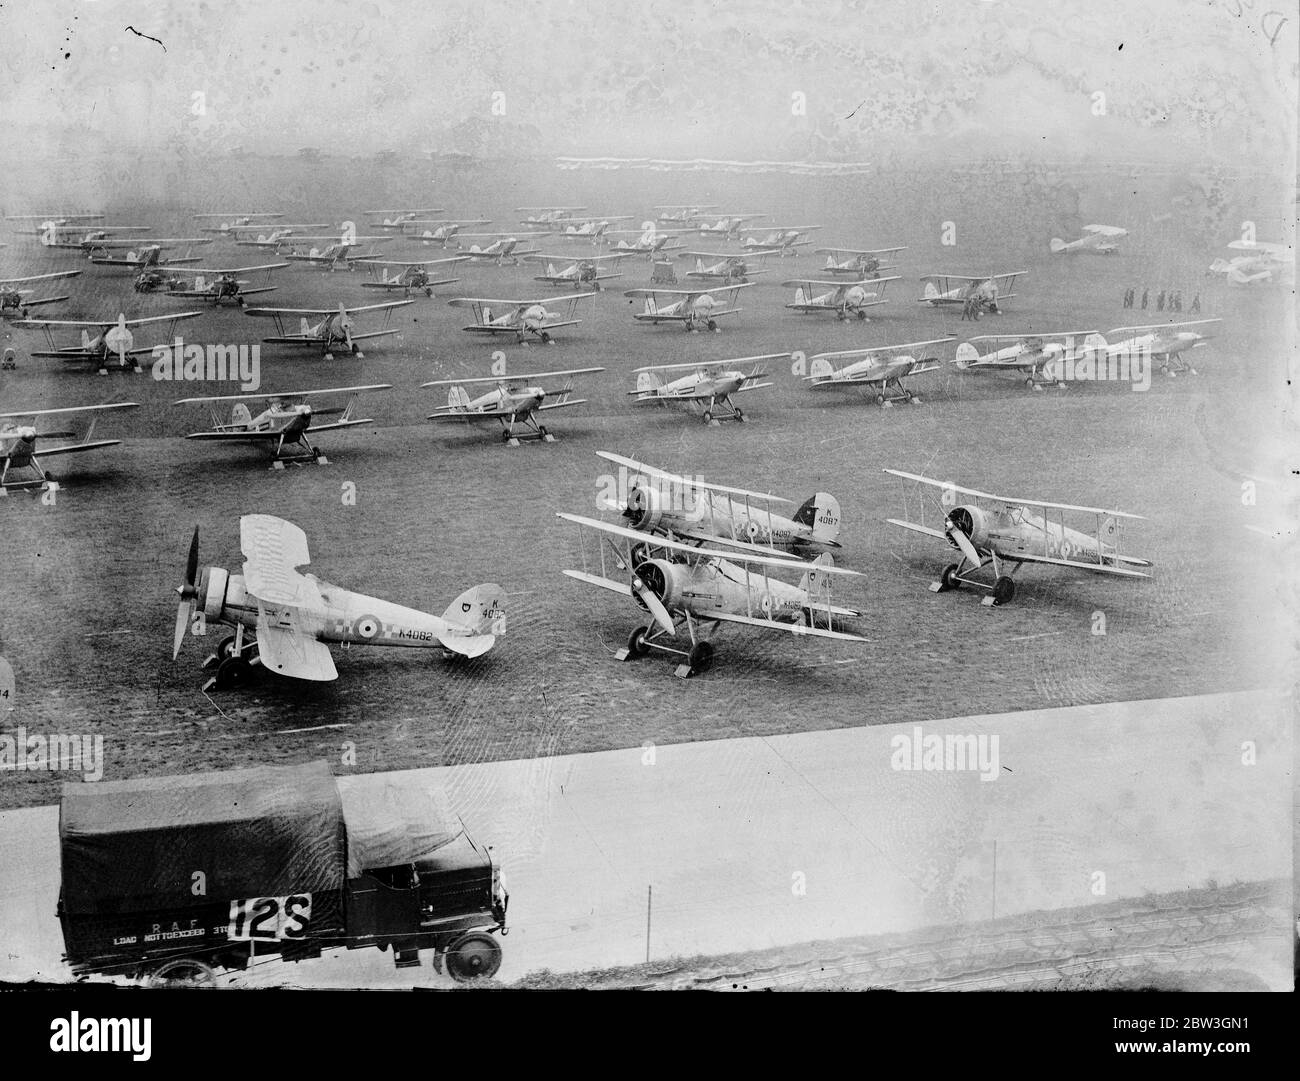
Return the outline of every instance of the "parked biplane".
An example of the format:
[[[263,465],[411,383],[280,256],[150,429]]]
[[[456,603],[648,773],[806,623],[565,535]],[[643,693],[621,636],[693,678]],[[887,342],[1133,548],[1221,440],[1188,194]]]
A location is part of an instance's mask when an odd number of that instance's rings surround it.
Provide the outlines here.
[[[463,229],[484,227],[493,223],[489,219],[414,219],[392,226],[386,226],[407,240],[417,240],[426,245],[435,245],[446,248],[450,242],[457,240]]]
[[[845,390],[860,389],[869,393],[874,391],[877,404],[888,408],[895,400],[919,404],[921,400],[911,389],[904,386],[902,380],[939,370],[941,364],[937,347],[947,346],[955,338],[945,338],[895,345],[819,354],[809,359],[809,374],[803,378],[812,390]]]
[[[1027,271],[1016,271],[982,277],[937,274],[924,276],[920,279],[924,288],[920,302],[934,306],[957,305],[973,308],[977,314],[983,312],[997,314],[1001,312],[1000,303],[1015,296],[1011,291],[1017,278],[1025,275]]]
[[[58,488],[57,482],[42,466],[42,459],[55,456],[97,450],[119,445],[121,440],[93,440],[93,432],[98,415],[105,412],[138,408],[138,403],[124,402],[83,406],[19,411],[0,414],[0,495],[6,495],[10,490]],[[77,441],[48,447],[39,445],[42,440],[77,438],[77,434],[69,430],[39,432],[37,422],[40,418],[72,416],[90,414],[90,423]]]
[[[709,212],[718,210],[717,204],[677,204],[675,205],[661,205],[653,208],[658,212],[658,223],[669,225],[680,225],[690,228],[696,227],[705,220]]]
[[[186,398],[173,403],[177,405],[205,405],[211,409],[212,426],[206,430],[188,434],[186,438],[195,440],[254,443],[270,449],[273,468],[282,468],[285,463],[309,461],[327,465],[327,460],[311,442],[309,436],[322,432],[372,424],[374,419],[354,416],[360,394],[393,389],[389,383],[310,390]],[[316,408],[311,400],[329,396],[347,396],[346,405]],[[248,402],[267,403],[256,416],[251,413]],[[222,414],[217,407],[232,402],[229,414]],[[322,418],[335,417],[339,419],[322,422]]]
[[[718,282],[723,284],[746,283],[754,276],[767,273],[767,269],[754,265],[754,260],[765,262],[767,256],[776,254],[774,249],[754,250],[745,254],[686,251],[679,253],[678,259],[695,259],[695,269],[686,272],[685,277]]]
[[[815,312],[832,312],[840,322],[855,317],[862,322],[868,320],[867,309],[887,302],[885,295],[888,281],[901,280],[897,275],[850,282],[800,278],[781,282],[783,288],[794,288],[796,292],[794,300],[784,306],[804,314]]]
[[[272,212],[239,212],[237,213],[197,213],[193,216],[200,221],[214,221],[218,224],[201,226],[201,231],[220,235],[237,234],[242,230],[254,229],[265,227],[271,222],[284,217],[284,213]]]
[[[1152,364],[1163,373],[1173,377],[1180,373],[1197,374],[1196,369],[1182,358],[1181,353],[1206,346],[1217,334],[1222,324],[1221,317],[1201,320],[1121,327],[1108,331],[1106,337],[1105,357],[1120,359],[1141,354],[1149,357]],[[1118,341],[1114,340],[1118,335],[1128,335]]]
[[[160,240],[149,238],[148,243],[142,244],[137,241],[123,241],[95,247],[90,250],[89,261],[96,266],[124,267],[141,271],[151,267],[187,265],[201,261],[200,257],[188,254],[190,246],[212,244],[212,238]],[[186,245],[186,254],[182,256],[163,255],[167,248]],[[110,251],[125,247],[125,254],[113,255]]]
[[[191,268],[183,275],[166,275],[157,270],[144,271],[137,279],[134,286],[137,291],[147,292],[160,288],[169,296],[178,298],[209,301],[215,305],[224,306],[228,301],[244,308],[246,297],[268,293],[277,288],[270,284],[272,272],[289,266],[285,261],[233,268]],[[262,274],[262,285],[253,285],[240,275]]]
[[[834,575],[858,576],[858,572],[835,567],[828,552],[811,563],[684,543],[572,514],[561,513],[557,516],[597,535],[598,567],[589,569],[587,550],[583,545],[583,570],[564,569],[566,577],[629,597],[649,616],[648,624],[634,628],[626,647],[615,654],[617,660],[632,660],[655,650],[683,659],[674,672],[682,679],[699,674],[711,667],[715,653],[713,642],[721,625],[727,624],[844,641],[864,642],[867,638],[833,629],[836,619],[860,617],[859,611],[833,605],[829,583]],[[776,576],[779,571],[799,576],[797,586]],[[689,646],[678,638],[684,630]]]
[[[643,222],[641,230],[611,230],[606,233],[606,237],[610,242],[612,252],[624,252],[632,254],[642,254],[652,257],[657,254],[680,249],[681,245],[677,241],[677,234],[663,233],[658,231],[653,221]]]
[[[773,504],[791,504],[790,500],[769,494],[705,482],[702,478],[680,476],[611,452],[598,451],[596,455],[624,469],[618,487],[623,499],[606,499],[604,506],[619,513],[631,528],[673,539],[704,544],[723,544],[762,554],[786,552],[808,560],[826,550],[841,547],[837,539],[842,518],[839,502],[829,493],[819,492],[805,500],[789,519],[771,510]]]
[[[1119,227],[1095,224],[1083,226],[1084,236],[1072,241],[1067,241],[1054,237],[1048,242],[1051,254],[1073,254],[1083,252],[1099,254],[1112,254],[1119,250],[1117,240],[1129,234],[1127,230]]]
[[[330,229],[329,223],[311,223],[305,224],[279,225],[264,233],[258,232],[256,236],[246,236],[247,231],[258,231],[254,226],[233,228],[231,232],[237,235],[236,245],[271,249],[278,253],[299,243],[319,242],[333,240],[334,236],[309,235],[312,230]]]
[[[712,292],[701,289],[684,289],[646,288],[625,291],[624,295],[630,298],[642,298],[646,301],[642,311],[633,313],[635,321],[656,324],[666,322],[680,323],[686,331],[697,332],[702,328],[716,332],[720,331],[715,321],[724,316],[735,314],[743,310],[735,305],[735,298],[740,289],[751,287],[752,283],[735,283],[715,291],[726,300],[719,300]],[[669,298],[666,304],[662,298]]]
[[[305,253],[292,249],[284,252],[282,258],[293,261],[306,263],[335,272],[341,265],[351,271],[354,263],[377,260],[383,256],[378,250],[357,251],[363,245],[389,243],[395,238],[390,235],[375,236],[359,236],[346,239],[337,239],[323,247],[312,246]]]
[[[341,301],[336,310],[324,309],[287,309],[245,308],[245,314],[251,317],[270,318],[275,321],[277,335],[262,339],[267,344],[314,347],[323,350],[323,360],[332,360],[335,349],[340,346],[359,359],[365,357],[357,345],[361,341],[399,334],[397,328],[389,328],[357,334],[353,332],[353,315],[369,312],[384,311],[386,322],[391,320],[393,309],[413,304],[410,299],[371,305],[347,307]],[[298,320],[299,329],[296,333],[286,330],[286,325],[291,326],[294,318]]]
[[[960,371],[978,373],[1011,371],[1023,374],[1025,385],[1035,390],[1048,386],[1064,389],[1067,384],[1062,378],[1062,364],[1082,358],[1088,350],[1106,349],[1106,339],[1094,331],[1075,331],[1013,335],[983,335],[970,338],[958,346],[954,358],[955,365]]]
[[[636,390],[627,392],[634,397],[635,404],[659,404],[700,411],[705,424],[715,424],[720,420],[731,418],[744,423],[745,413],[730,400],[732,395],[772,386],[772,382],[762,382],[769,374],[762,369],[763,362],[774,360],[787,360],[791,353],[778,353],[725,360],[649,366],[633,369],[637,379]],[[675,372],[688,372],[665,381],[663,375]],[[750,365],[747,372],[741,365]]]
[[[441,214],[445,212],[445,208],[408,208],[389,210],[369,210],[363,212],[366,217],[380,220],[371,222],[371,227],[380,228],[390,231],[404,233],[409,231],[409,227],[423,215]]]
[[[906,249],[905,245],[883,249],[860,249],[829,247],[816,249],[815,254],[827,256],[826,261],[821,273],[836,277],[851,277],[857,279],[879,277],[883,271],[895,269],[895,265],[887,261],[888,257]]]
[[[738,238],[742,230],[746,228],[748,223],[768,215],[760,213],[738,215],[729,215],[718,218],[715,222],[708,218],[696,227],[701,236],[710,236],[733,240]]]
[[[539,207],[516,207],[516,212],[528,215],[519,223],[531,229],[547,229],[560,223],[573,220],[575,214],[588,209],[583,206],[543,206]]]
[[[0,279],[0,317],[9,318],[16,316],[23,319],[27,318],[29,309],[65,301],[70,297],[66,294],[33,299],[31,295],[35,290],[20,288],[25,285],[72,278],[81,274],[82,270],[72,270],[6,279]]]
[[[484,246],[474,243],[459,249],[464,255],[477,262],[493,262],[499,266],[508,265],[518,265],[524,257],[539,254],[540,248],[520,248],[518,237],[508,234],[464,234],[462,239],[468,240],[472,238],[492,241]],[[538,232],[528,235],[529,240],[546,237],[551,234]]]
[[[551,332],[559,328],[577,325],[582,321],[574,317],[579,302],[595,295],[594,291],[564,295],[542,300],[493,299],[485,298],[454,298],[447,302],[454,307],[470,307],[473,312],[474,323],[463,328],[467,332],[492,335],[503,334],[515,334],[517,343],[524,344],[530,335],[546,345],[554,341]],[[547,304],[564,305],[562,312],[548,311]]]
[[[1293,245],[1238,240],[1226,245],[1230,249],[1250,253],[1228,259],[1216,258],[1209,269],[1209,273],[1224,275],[1227,280],[1235,284],[1249,284],[1279,281],[1285,283],[1293,283],[1295,278],[1295,254]]]
[[[811,243],[808,234],[823,227],[815,226],[787,227],[764,226],[762,233],[756,232],[751,234],[744,230],[741,245],[744,249],[768,252],[774,252],[780,256],[795,256],[799,254],[798,249]]]
[[[505,592],[495,584],[477,585],[456,598],[441,617],[337,587],[297,569],[311,562],[306,537],[300,527],[271,515],[255,514],[240,518],[242,573],[231,573],[220,567],[199,568],[199,532],[197,526],[191,540],[175,623],[172,658],[177,658],[188,628],[226,625],[235,629],[203,664],[217,670],[203,690],[244,686],[257,668],[288,677],[313,681],[331,681],[338,677],[327,643],[440,649],[469,659],[485,654],[505,632]]]
[[[448,387],[448,406],[429,415],[427,419],[435,421],[455,421],[463,423],[499,423],[503,442],[512,447],[518,446],[521,435],[516,429],[519,424],[532,432],[522,436],[552,443],[555,437],[536,419],[539,412],[584,404],[586,399],[573,399],[573,377],[603,372],[602,366],[578,369],[472,378],[436,380],[422,384],[423,388]],[[493,388],[473,399],[466,390],[466,386],[478,388],[489,386]],[[542,380],[565,379],[564,386],[542,386]]]
[[[1129,578],[1150,578],[1149,574],[1132,568],[1153,566],[1149,560],[1119,554],[1120,519],[1140,520],[1140,516],[1118,511],[994,495],[907,472],[885,469],[886,473],[933,488],[942,529],[901,519],[887,518],[888,523],[946,541],[961,555],[959,561],[945,567],[939,580],[929,587],[935,593],[959,588],[963,584],[988,591],[982,602],[985,606],[1003,605],[1011,601],[1016,590],[1013,575],[1025,563],[1067,567]],[[1064,519],[1070,514],[1093,517],[1093,525],[1087,532],[1067,526]],[[960,494],[995,506],[982,508],[977,502],[953,505]],[[992,568],[992,583],[973,577],[986,566]]]
[[[99,374],[106,375],[110,369],[110,357],[116,357],[116,370],[140,372],[141,368],[135,358],[153,353],[153,347],[135,347],[132,328],[163,323],[167,323],[166,340],[173,339],[175,324],[181,321],[199,317],[200,312],[192,311],[165,315],[128,319],[121,313],[116,320],[63,320],[31,319],[16,321],[13,326],[45,331],[49,349],[30,352],[33,358],[52,359],[96,364]],[[59,347],[54,343],[53,330],[61,327],[75,328],[81,331],[81,342],[79,346]]]
[[[461,279],[454,277],[433,278],[431,271],[433,267],[454,265],[467,261],[468,256],[453,256],[443,258],[417,261],[385,260],[356,260],[355,265],[365,266],[370,273],[372,280],[361,283],[363,288],[391,291],[401,290],[405,298],[413,291],[422,292],[431,298],[435,287],[453,284]],[[390,273],[390,268],[399,268],[396,273]]]
[[[621,260],[630,257],[630,253],[616,253],[575,259],[567,256],[538,254],[526,256],[525,261],[545,265],[545,273],[535,276],[534,280],[560,287],[583,287],[601,291],[600,282],[623,276],[620,272],[602,272],[601,267],[606,264],[617,266]]]

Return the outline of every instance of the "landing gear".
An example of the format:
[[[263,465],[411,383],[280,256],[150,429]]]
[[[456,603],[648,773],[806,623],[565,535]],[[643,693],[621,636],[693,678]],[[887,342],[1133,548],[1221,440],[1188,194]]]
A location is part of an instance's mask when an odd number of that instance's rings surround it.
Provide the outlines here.
[[[219,663],[216,674],[211,682],[213,689],[218,690],[238,689],[248,684],[252,677],[252,663],[242,656],[232,656]]]
[[[702,416],[703,422],[706,426],[714,423],[714,418],[713,413],[709,410],[705,410]]]
[[[698,635],[697,621],[688,613],[683,613],[686,630],[690,637],[690,648],[680,648],[663,640],[672,636],[656,623],[632,629],[626,647],[617,651],[615,656],[618,661],[629,661],[644,657],[653,650],[677,657],[682,661],[674,671],[679,678],[686,678],[706,672],[712,665],[715,651],[711,642],[701,640]]]
[[[149,987],[180,989],[187,988],[193,989],[214,987],[217,981],[214,970],[203,962],[193,958],[178,958],[161,964],[149,974],[147,981]]]
[[[690,675],[695,675],[706,671],[711,667],[714,655],[714,647],[708,642],[697,642],[690,650],[687,656],[687,661]]]
[[[981,604],[986,607],[1001,606],[1010,603],[1014,596],[1016,587],[1011,574],[1023,565],[1022,561],[1005,560],[995,553],[989,552],[987,559],[982,555],[979,563],[973,565],[966,560],[946,566],[941,573],[939,580],[931,583],[929,591],[939,593],[958,589],[963,585],[986,591],[987,595],[982,598]],[[974,577],[976,573],[991,564],[993,575],[993,583]]]
[[[958,576],[960,568],[960,564],[949,564],[941,573],[940,583],[944,591],[959,589],[962,582]]]
[[[544,344],[552,344],[553,340],[549,333],[545,331],[542,331],[539,336],[540,340]]]
[[[219,661],[224,661],[231,658],[235,655],[236,637],[232,635],[226,637],[219,643],[215,654]]]
[[[496,939],[484,932],[470,932],[459,937],[448,946],[444,960],[448,974],[458,982],[466,982],[493,977],[500,968],[502,951]]]
[[[715,319],[710,318],[706,325],[708,330],[712,332],[718,332],[719,329]]]
[[[998,576],[994,583],[992,597],[993,605],[1002,605],[1010,602],[1015,595],[1015,584],[1010,576]]]
[[[649,635],[653,633],[654,626],[643,628],[639,627],[634,629],[628,639],[627,650],[629,658],[639,658],[645,656],[651,649],[646,640]]]
[[[739,407],[734,410],[734,418],[737,422],[744,423],[746,419],[744,413]]]

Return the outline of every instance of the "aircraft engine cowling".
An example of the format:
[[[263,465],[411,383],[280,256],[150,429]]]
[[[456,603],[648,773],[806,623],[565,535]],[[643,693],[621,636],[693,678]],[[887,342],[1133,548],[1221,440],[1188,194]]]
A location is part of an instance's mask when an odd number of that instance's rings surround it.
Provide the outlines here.
[[[988,537],[987,520],[984,512],[980,507],[972,505],[959,505],[949,512],[948,519],[954,527],[964,533],[977,548],[986,544]]]
[[[228,571],[219,567],[208,567],[203,570],[198,586],[198,606],[207,621],[220,619],[225,603],[229,578]]]
[[[661,493],[652,486],[646,486],[640,483],[634,483],[628,491],[627,502],[623,514],[635,529],[651,530],[660,523],[663,510]]]
[[[647,589],[657,597],[667,607],[671,607],[681,595],[680,575],[683,568],[665,559],[653,559],[638,564],[635,569],[635,575]],[[646,608],[644,601],[634,592],[634,597],[640,607]]]

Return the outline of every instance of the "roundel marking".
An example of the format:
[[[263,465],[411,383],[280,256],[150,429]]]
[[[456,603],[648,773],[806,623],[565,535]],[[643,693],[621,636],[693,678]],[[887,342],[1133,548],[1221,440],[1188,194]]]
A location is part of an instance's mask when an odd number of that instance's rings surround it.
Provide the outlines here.
[[[353,632],[356,637],[362,640],[371,640],[378,636],[383,629],[382,623],[375,617],[367,615],[363,615],[356,620],[353,625]]]

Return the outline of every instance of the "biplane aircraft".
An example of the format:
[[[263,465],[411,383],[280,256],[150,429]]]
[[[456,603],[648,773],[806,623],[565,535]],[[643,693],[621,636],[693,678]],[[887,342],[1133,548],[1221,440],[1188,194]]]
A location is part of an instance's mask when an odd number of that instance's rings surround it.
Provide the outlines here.
[[[906,249],[905,245],[883,249],[858,249],[829,247],[815,249],[814,254],[827,256],[826,261],[821,273],[835,277],[851,277],[857,279],[879,277],[883,271],[895,269],[895,265],[887,261],[889,257]]]
[[[535,248],[519,247],[519,238],[509,234],[463,234],[461,239],[468,240],[472,238],[487,240],[491,238],[491,242],[483,246],[473,242],[467,247],[462,246],[459,250],[470,259],[477,262],[495,262],[498,266],[511,265],[518,265],[524,257],[538,254],[541,249]],[[551,234],[538,232],[528,235],[529,240],[542,238]]]
[[[772,504],[788,504],[792,501],[764,493],[704,482],[701,478],[680,476],[614,453],[598,451],[596,455],[628,471],[618,488],[626,493],[623,500],[605,499],[604,506],[619,513],[631,528],[677,540],[711,544],[721,543],[761,554],[789,553],[808,560],[826,550],[841,547],[837,539],[842,515],[838,501],[830,493],[818,492],[803,503],[790,519],[772,511]]]
[[[96,420],[99,414],[110,411],[139,408],[137,403],[124,402],[84,406],[0,413],[0,495],[7,495],[10,490],[37,488],[58,488],[57,481],[42,467],[42,459],[59,455],[97,450],[119,445],[121,440],[96,440],[92,438]],[[40,432],[37,426],[38,419],[57,416],[62,417],[89,413],[91,420],[85,431],[77,441],[48,447],[39,446],[41,440],[76,438],[76,433],[69,430]]]
[[[328,461],[310,441],[309,436],[322,432],[372,424],[374,419],[354,416],[360,394],[393,389],[388,383],[312,390],[186,398],[178,401],[174,405],[205,405],[211,409],[212,425],[210,429],[188,434],[186,438],[197,440],[254,443],[270,449],[273,468],[282,469],[285,463],[315,462],[326,465]],[[347,405],[316,408],[312,403],[313,398],[347,395]],[[251,413],[248,402],[265,402],[267,406],[255,415]],[[232,403],[229,415],[223,415],[217,408]],[[321,423],[321,419],[335,416],[339,419]]]
[[[1065,389],[1063,366],[1084,356],[1087,350],[1106,349],[1106,340],[1094,330],[1014,335],[982,335],[971,338],[957,347],[954,359],[955,367],[964,372],[980,373],[1013,371],[1023,375],[1025,385],[1035,390],[1042,390],[1045,385]]]
[[[695,227],[700,235],[718,237],[726,239],[738,239],[742,230],[746,228],[748,223],[768,215],[761,213],[734,215],[723,216],[714,221],[708,218]]]
[[[764,361],[787,360],[791,353],[779,353],[717,361],[650,366],[634,369],[637,380],[636,390],[627,392],[634,397],[634,404],[659,404],[691,410],[700,410],[705,424],[715,425],[719,420],[728,419],[744,422],[746,414],[730,400],[732,395],[773,386],[772,382],[761,382],[769,374],[761,368]],[[664,373],[688,372],[665,382]],[[741,365],[750,365],[748,372]]]
[[[624,295],[631,298],[645,298],[643,311],[632,313],[635,321],[656,324],[666,322],[680,322],[686,331],[697,332],[702,328],[716,332],[720,331],[715,321],[724,316],[736,314],[743,309],[734,305],[738,290],[750,287],[753,283],[733,283],[717,291],[726,300],[720,300],[710,292],[702,289],[685,289],[645,288],[625,291]]]
[[[391,291],[402,290],[403,297],[409,297],[412,291],[423,292],[426,297],[432,297],[434,287],[453,284],[461,279],[454,277],[434,278],[430,268],[457,264],[468,260],[468,256],[453,256],[443,258],[417,261],[385,260],[356,260],[355,265],[363,265],[370,272],[371,280],[361,283],[363,288]],[[389,273],[395,267],[397,273]]]
[[[282,258],[293,261],[307,263],[333,272],[340,266],[344,266],[351,272],[354,262],[376,260],[382,258],[382,253],[376,250],[360,251],[355,250],[365,244],[378,244],[391,242],[394,238],[391,234],[380,236],[360,236],[337,240],[323,247],[312,246],[305,253],[292,249],[283,253]]]
[[[334,360],[334,353],[339,345],[360,360],[365,356],[358,346],[359,342],[399,334],[398,329],[386,327],[380,330],[353,334],[353,316],[360,313],[384,311],[386,323],[390,322],[393,309],[413,304],[412,300],[397,300],[371,305],[347,307],[340,301],[337,310],[321,309],[284,309],[244,308],[246,316],[274,319],[277,335],[262,339],[266,344],[313,347],[322,350],[324,361]],[[299,328],[296,333],[286,330],[296,316]]]
[[[1217,258],[1210,267],[1209,273],[1224,275],[1229,282],[1236,284],[1250,284],[1277,281],[1294,282],[1295,272],[1295,249],[1289,245],[1239,240],[1226,245],[1230,249],[1251,253],[1227,259]]]
[[[796,288],[795,299],[784,307],[806,314],[814,312],[833,312],[839,321],[846,321],[855,316],[860,321],[867,321],[867,308],[887,303],[885,292],[889,281],[900,280],[899,275],[849,282],[812,279],[794,279],[782,282],[782,288]]]
[[[653,208],[658,212],[658,223],[668,225],[679,225],[692,228],[697,226],[706,219],[709,213],[718,209],[717,204],[678,204],[676,205],[661,205]]]
[[[19,222],[49,222],[58,227],[74,226],[78,224],[103,221],[105,215],[101,213],[78,213],[53,212],[44,214],[5,215],[5,220]]]
[[[940,529],[900,519],[886,519],[891,524],[946,541],[960,553],[960,560],[944,568],[939,581],[930,584],[932,593],[956,589],[964,584],[988,591],[982,603],[987,606],[1004,605],[1012,600],[1016,586],[1012,576],[1025,562],[1066,567],[1130,578],[1150,578],[1149,574],[1132,568],[1152,567],[1151,561],[1119,554],[1119,519],[1141,519],[1136,515],[1111,510],[999,496],[892,469],[884,469],[886,473],[933,488],[942,494],[934,498],[944,527]],[[1064,524],[1068,514],[1093,517],[1092,527],[1086,532]],[[965,495],[997,506],[984,508],[975,503],[953,505],[957,495]],[[985,567],[991,567],[993,578],[991,583],[973,576]]]
[[[273,516],[257,514],[240,518],[241,549],[245,558],[241,575],[216,566],[199,569],[199,533],[196,527],[188,552],[184,584],[176,589],[179,596],[173,643],[173,660],[178,656],[188,628],[199,630],[218,624],[233,627],[234,633],[222,641],[203,666],[217,670],[203,690],[236,688],[246,684],[257,668],[288,677],[313,681],[332,681],[338,674],[326,643],[439,649],[470,659],[489,651],[505,631],[505,594],[499,585],[477,585],[455,599],[441,617],[340,588],[297,570],[311,562],[306,537],[298,526]]]
[[[576,259],[565,256],[537,254],[524,257],[525,261],[545,265],[545,274],[535,276],[534,280],[560,287],[586,287],[600,292],[601,288],[600,282],[623,276],[620,272],[601,272],[602,264],[618,265],[621,260],[630,257],[628,253],[584,257]]]
[[[1107,332],[1105,354],[1107,360],[1144,355],[1161,372],[1171,377],[1183,372],[1195,375],[1197,370],[1182,358],[1182,353],[1205,346],[1217,335],[1222,323],[1221,318],[1115,328]],[[1117,335],[1128,335],[1120,341],[1114,341]]]
[[[154,353],[153,347],[135,347],[132,328],[163,323],[167,324],[165,339],[172,340],[176,323],[201,316],[199,311],[191,311],[166,315],[128,319],[121,313],[116,320],[61,320],[31,319],[16,321],[13,326],[45,331],[49,349],[30,352],[31,357],[39,359],[54,359],[95,364],[100,375],[107,375],[110,369],[110,358],[117,358],[113,370],[141,372],[137,357]],[[81,331],[81,342],[79,346],[57,347],[54,341],[53,330],[61,327],[75,328]]]
[[[747,250],[771,251],[783,257],[799,255],[798,248],[806,246],[812,242],[806,235],[823,227],[820,226],[782,227],[764,226],[761,233],[752,233],[742,230],[744,235],[740,245]]]
[[[363,212],[366,217],[380,220],[372,222],[372,227],[403,233],[407,232],[412,224],[423,215],[429,215],[445,213],[445,208],[408,208],[388,210],[369,210]]]
[[[473,312],[474,323],[462,328],[468,332],[491,335],[514,334],[518,343],[525,344],[530,335],[544,344],[552,344],[553,338],[551,332],[559,328],[578,325],[582,321],[574,317],[580,301],[593,296],[594,291],[564,295],[542,300],[490,299],[484,298],[454,298],[447,303],[454,307],[470,307]],[[563,305],[562,312],[549,311],[546,304]]]
[[[491,219],[461,219],[457,220],[445,219],[413,219],[394,226],[380,226],[391,230],[408,240],[417,240],[426,245],[435,245],[445,248],[451,242],[457,239],[463,229],[483,227],[491,224]]]
[[[527,215],[520,223],[530,229],[549,229],[556,224],[573,220],[576,214],[587,209],[583,206],[543,206],[539,207],[516,207],[516,212]]]
[[[97,266],[125,267],[139,271],[152,267],[185,265],[201,262],[200,256],[189,255],[189,246],[200,244],[204,245],[212,243],[212,238],[151,240],[144,244],[140,244],[136,241],[123,241],[112,244],[111,249],[126,248],[124,253],[115,255],[110,253],[110,247],[91,249],[88,261]],[[186,254],[182,256],[163,255],[168,248],[186,244]]]
[[[116,243],[138,244],[143,242],[139,235],[151,232],[151,226],[99,225],[89,228],[84,224],[74,222],[62,223],[52,220],[42,222],[40,228],[33,230],[17,230],[17,235],[36,236],[42,246],[59,249],[80,251],[84,253],[105,248]],[[125,238],[122,234],[137,234],[134,239]]]
[[[265,227],[271,222],[284,217],[284,213],[272,212],[249,212],[221,213],[210,212],[193,214],[197,220],[213,222],[217,224],[200,226],[202,232],[223,235],[239,232],[243,230]]]
[[[435,421],[456,421],[464,423],[500,423],[503,442],[512,447],[518,446],[520,435],[515,426],[522,425],[533,433],[522,436],[545,442],[555,441],[545,425],[539,424],[536,415],[543,411],[584,404],[586,399],[573,399],[572,377],[603,372],[603,367],[473,378],[438,380],[422,384],[423,388],[448,387],[448,406],[426,418]],[[465,386],[493,388],[471,400]],[[544,379],[565,379],[564,386],[548,388],[541,384]]]
[[[869,393],[874,390],[877,404],[887,408],[899,400],[919,404],[921,400],[911,389],[904,386],[902,380],[939,370],[941,364],[937,348],[953,342],[952,336],[938,339],[895,345],[819,354],[810,358],[809,373],[804,380],[812,390],[845,390],[860,389]]]
[[[633,219],[631,215],[611,215],[600,217],[571,217],[554,223],[553,230],[558,236],[567,239],[590,239],[594,244],[603,240],[611,225]]]
[[[1000,313],[1000,303],[1015,296],[1011,291],[1017,278],[1026,275],[1026,270],[981,277],[953,275],[927,275],[920,279],[923,285],[923,294],[919,302],[934,306],[957,305],[972,308],[977,312]]]
[[[715,656],[713,641],[722,625],[727,624],[844,641],[864,642],[867,638],[834,629],[835,619],[860,617],[859,611],[833,605],[829,583],[834,575],[858,576],[858,572],[835,567],[829,553],[823,553],[813,563],[685,543],[561,511],[557,516],[597,535],[597,566],[589,566],[587,548],[583,545],[583,570],[564,569],[566,577],[628,597],[650,616],[648,624],[633,629],[626,647],[614,654],[620,662],[643,657],[652,649],[683,659],[674,672],[682,679],[707,671]],[[799,576],[797,586],[776,576],[779,571]],[[678,637],[684,629],[689,645]]]
[[[1052,254],[1074,254],[1084,252],[1099,254],[1112,254],[1118,251],[1118,239],[1128,235],[1128,230],[1119,227],[1093,224],[1082,227],[1086,235],[1073,241],[1067,241],[1054,237],[1049,241],[1049,249]]]
[[[177,298],[208,301],[215,305],[224,306],[228,301],[244,308],[246,297],[268,293],[276,289],[270,283],[272,273],[289,265],[284,262],[280,262],[232,268],[206,269],[191,268],[183,275],[166,275],[155,269],[144,271],[136,279],[134,287],[137,291],[148,292],[161,288],[166,295]],[[264,284],[255,286],[241,275],[261,274]]]
[[[238,236],[235,242],[237,246],[264,248],[273,250],[278,254],[282,249],[291,248],[297,243],[307,243],[333,240],[334,236],[320,235],[309,235],[311,231],[331,228],[327,222],[307,224],[278,225],[266,232],[258,231],[252,227],[236,227],[230,231]],[[245,235],[250,231],[257,231],[257,236]]]
[[[767,273],[767,269],[754,265],[754,259],[764,263],[769,255],[777,254],[774,249],[753,250],[745,254],[686,251],[679,253],[678,259],[695,259],[695,268],[684,275],[689,278],[719,282],[725,284],[746,283],[754,276]]]
[[[645,221],[640,230],[610,230],[605,234],[612,252],[625,252],[631,254],[642,254],[652,257],[660,253],[677,250],[681,247],[676,234],[662,233],[658,231],[653,221]]]
[[[30,308],[62,302],[70,298],[67,294],[33,299],[30,295],[36,290],[20,288],[25,285],[72,278],[81,274],[82,270],[73,270],[0,280],[0,317],[9,318],[16,316],[26,319]]]

